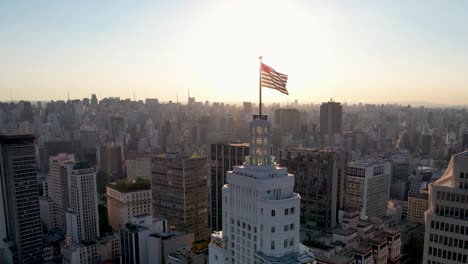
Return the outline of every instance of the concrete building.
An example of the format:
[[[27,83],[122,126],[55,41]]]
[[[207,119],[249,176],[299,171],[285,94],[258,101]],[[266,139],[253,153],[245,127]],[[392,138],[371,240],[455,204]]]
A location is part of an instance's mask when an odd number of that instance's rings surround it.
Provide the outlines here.
[[[408,206],[407,219],[408,221],[420,224],[424,224],[425,223],[425,219],[424,214],[428,209],[428,205],[429,203],[428,198],[428,194],[426,193],[419,193],[408,197]]]
[[[222,230],[222,189],[226,182],[226,173],[231,170],[234,166],[243,164],[245,159],[249,152],[249,145],[246,143],[221,143],[217,144],[211,144],[210,149],[210,167],[209,188],[210,194],[210,227],[212,231],[218,231]]]
[[[380,160],[362,160],[348,163],[346,175],[346,183],[345,208],[354,211],[361,211],[363,215],[370,217],[382,217],[387,215],[387,203],[389,199],[391,167],[389,162],[384,162]]]
[[[275,110],[275,125],[279,125],[279,131],[283,132],[294,133],[299,133],[301,130],[301,115],[298,109],[292,108],[280,108]]]
[[[106,187],[107,205],[109,224],[114,230],[121,228],[135,216],[138,215],[148,214],[152,215],[153,210],[152,199],[151,183],[149,179],[139,178],[131,181],[121,181],[117,183],[112,183]]]
[[[100,236],[98,209],[98,202],[96,182],[96,174],[94,168],[90,166],[87,162],[77,162],[69,166],[72,166],[69,176],[69,207],[66,213],[67,235],[71,238],[73,243],[93,241]]]
[[[194,238],[193,233],[187,233],[169,230],[167,221],[164,219],[153,220],[151,215],[147,214],[133,217],[132,220],[119,230],[121,250],[121,264],[131,264],[135,263],[144,264],[154,263],[159,264],[167,263],[170,254],[175,251],[182,248],[191,249]]]
[[[122,150],[122,147],[111,144],[107,144],[99,147],[99,155],[100,169],[104,172],[110,176],[114,178],[123,178]]]
[[[140,156],[140,157],[132,155],[128,155],[128,156],[125,162],[126,168],[126,174],[128,179],[143,178],[151,179],[152,174],[151,169],[151,157]]]
[[[453,155],[447,168],[443,176],[433,183],[429,184],[429,209],[425,214],[426,226],[425,231],[424,246],[423,263],[468,263],[468,151]]]
[[[111,235],[103,238],[95,239],[91,241],[71,244],[64,247],[62,251],[63,255],[62,264],[90,264],[113,263],[119,263],[120,250],[119,237],[115,235]]]
[[[342,105],[338,102],[331,101],[329,102],[325,102],[321,104],[320,109],[320,133],[326,145],[334,145],[335,143],[333,139],[336,134],[342,134]]]
[[[75,156],[72,154],[61,153],[56,156],[49,157],[49,173],[47,178],[48,188],[48,195],[51,199],[53,203],[51,209],[51,213],[52,219],[50,219],[50,226],[48,230],[55,228],[59,228],[64,231],[66,228],[65,211],[67,210],[68,200],[68,195],[66,192],[68,191],[67,180],[67,172],[64,168],[65,164],[75,161]]]
[[[0,209],[0,252],[0,262],[9,264],[12,263],[38,263],[42,262],[43,247],[40,215],[39,198],[39,194],[37,186],[37,167],[34,142],[34,136],[30,135],[0,135]]]
[[[207,161],[206,157],[195,155],[186,155],[181,152],[170,152],[165,154],[153,157],[153,176],[152,180],[153,202],[154,207],[153,212],[155,218],[162,218],[167,219],[171,227],[187,230],[188,233],[194,233],[196,241],[209,239],[208,211],[207,170]]]
[[[295,185],[294,189],[301,197],[301,206],[300,223],[309,227],[324,230],[329,230],[336,227],[338,218],[338,210],[343,208],[344,204],[344,198],[346,155],[344,152],[302,148],[291,148],[281,153],[280,165],[287,168],[288,172],[295,175]]]
[[[223,188],[223,230],[213,234],[209,249],[209,263],[312,263],[314,258],[302,249],[299,239],[300,211],[300,196],[293,192],[294,184],[294,175],[288,173],[286,168],[277,166],[271,153],[271,125],[266,116],[255,116],[250,126],[250,154],[246,159],[246,164],[239,166],[234,166],[233,171],[227,172],[227,183]]]

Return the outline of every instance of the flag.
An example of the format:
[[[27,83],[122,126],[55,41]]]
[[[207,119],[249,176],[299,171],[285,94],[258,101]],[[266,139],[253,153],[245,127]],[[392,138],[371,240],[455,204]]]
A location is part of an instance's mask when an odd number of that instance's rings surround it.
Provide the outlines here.
[[[286,88],[286,87],[288,76],[284,74],[278,72],[273,69],[265,64],[261,63],[261,86],[264,87],[275,89],[283,93],[288,95],[289,94]]]

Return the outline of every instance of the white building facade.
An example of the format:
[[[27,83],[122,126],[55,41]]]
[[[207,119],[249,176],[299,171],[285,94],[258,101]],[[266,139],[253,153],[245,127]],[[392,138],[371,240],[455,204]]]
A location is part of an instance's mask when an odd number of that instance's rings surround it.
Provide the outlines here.
[[[450,163],[443,176],[433,183],[429,184],[429,208],[425,215],[425,235],[424,244],[423,263],[468,263],[468,151],[466,151],[452,156]]]
[[[300,196],[293,192],[294,184],[294,175],[288,173],[286,168],[279,167],[274,163],[274,159],[271,155],[271,125],[267,120],[266,116],[255,116],[250,126],[251,141],[250,146],[250,155],[246,157],[246,161],[244,165],[234,167],[232,171],[227,172],[226,184],[222,189],[223,203],[223,231],[213,234],[213,240],[210,244],[209,253],[209,263],[314,263],[313,257],[300,249],[299,233],[300,217]]]

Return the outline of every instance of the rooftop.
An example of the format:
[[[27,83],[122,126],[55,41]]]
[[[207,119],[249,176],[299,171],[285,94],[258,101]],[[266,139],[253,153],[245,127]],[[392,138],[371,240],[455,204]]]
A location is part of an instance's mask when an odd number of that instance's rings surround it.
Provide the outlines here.
[[[111,188],[123,193],[133,192],[147,190],[151,190],[151,183],[149,179],[141,178],[137,178],[133,180],[122,179],[124,180],[119,180],[115,182],[108,185]]]

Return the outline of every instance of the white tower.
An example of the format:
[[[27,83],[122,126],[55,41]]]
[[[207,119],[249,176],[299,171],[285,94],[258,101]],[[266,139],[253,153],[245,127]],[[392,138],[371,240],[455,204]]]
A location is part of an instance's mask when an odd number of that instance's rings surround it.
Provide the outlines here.
[[[232,171],[227,172],[227,183],[222,189],[223,199],[223,231],[214,233],[210,244],[209,263],[314,263],[312,255],[300,250],[299,236],[300,214],[300,196],[293,192],[294,182],[294,175],[288,174],[287,169],[277,166],[274,162],[274,158],[271,154],[271,125],[265,115],[255,115],[250,127],[250,155],[246,157],[244,165],[234,167]]]

